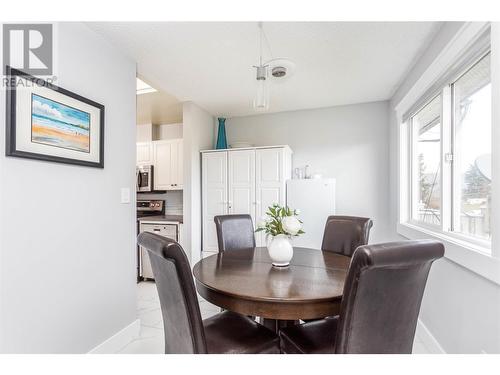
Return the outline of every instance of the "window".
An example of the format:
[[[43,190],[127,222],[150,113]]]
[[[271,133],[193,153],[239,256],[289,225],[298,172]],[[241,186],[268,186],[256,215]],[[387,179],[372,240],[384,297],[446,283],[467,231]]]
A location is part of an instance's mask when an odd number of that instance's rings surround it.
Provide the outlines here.
[[[444,79],[442,85],[433,88],[434,95],[426,95],[427,99],[407,116],[409,143],[409,211],[410,220],[413,224],[444,232],[488,247],[491,236],[490,226],[491,206],[491,161],[492,139],[490,57],[489,51],[463,68],[451,79]]]
[[[492,130],[491,107],[490,54],[488,54],[456,81],[452,85],[452,93],[454,100],[454,106],[453,173],[454,177],[453,202],[453,231],[481,238],[490,238],[491,177],[491,134]]]
[[[441,97],[437,96],[412,117],[411,120],[414,141],[413,146],[413,170],[414,174],[412,190],[413,200],[414,205],[412,211],[413,215],[413,219],[429,224],[439,225],[441,221],[441,110],[442,104]]]

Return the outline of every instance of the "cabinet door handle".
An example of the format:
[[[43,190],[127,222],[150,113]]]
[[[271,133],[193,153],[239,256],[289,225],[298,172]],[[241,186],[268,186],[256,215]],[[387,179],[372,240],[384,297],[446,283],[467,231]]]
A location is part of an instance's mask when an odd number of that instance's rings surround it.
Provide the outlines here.
[[[142,186],[142,175],[140,171],[138,171],[137,176],[137,187],[140,189]]]

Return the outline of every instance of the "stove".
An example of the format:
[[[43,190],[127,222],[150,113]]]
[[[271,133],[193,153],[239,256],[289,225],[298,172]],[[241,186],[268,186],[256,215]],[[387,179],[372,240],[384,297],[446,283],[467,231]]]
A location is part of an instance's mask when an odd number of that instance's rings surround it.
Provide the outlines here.
[[[145,217],[147,216],[151,216],[164,215],[165,211],[165,200],[137,200],[137,218]]]

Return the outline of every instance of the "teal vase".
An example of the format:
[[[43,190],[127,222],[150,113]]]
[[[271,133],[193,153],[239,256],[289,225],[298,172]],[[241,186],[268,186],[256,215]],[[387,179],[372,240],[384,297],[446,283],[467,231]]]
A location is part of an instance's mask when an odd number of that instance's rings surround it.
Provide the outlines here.
[[[228,148],[225,128],[225,124],[226,118],[218,118],[218,123],[219,121],[218,128],[218,134],[216,146],[216,149],[226,149]]]

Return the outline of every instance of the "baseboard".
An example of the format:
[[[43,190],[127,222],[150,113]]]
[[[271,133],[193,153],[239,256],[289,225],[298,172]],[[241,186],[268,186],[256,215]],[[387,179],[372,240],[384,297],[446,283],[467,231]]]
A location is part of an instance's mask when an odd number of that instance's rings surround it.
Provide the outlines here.
[[[422,322],[419,318],[418,320],[416,332],[417,337],[431,354],[446,354],[445,350],[442,347],[426,326]]]
[[[140,331],[140,320],[136,319],[135,321],[118,332],[91,350],[88,354],[113,354],[117,352],[124,347],[135,338],[139,337]]]

